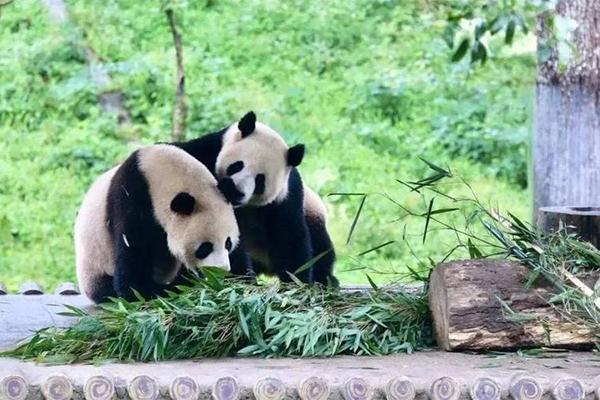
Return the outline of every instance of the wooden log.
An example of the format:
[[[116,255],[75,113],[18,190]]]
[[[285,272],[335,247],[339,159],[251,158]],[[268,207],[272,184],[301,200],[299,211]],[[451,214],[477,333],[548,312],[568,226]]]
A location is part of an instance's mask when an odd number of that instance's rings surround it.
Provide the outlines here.
[[[172,382],[169,388],[169,392],[171,400],[197,400],[199,396],[200,390],[199,386],[195,379],[189,376],[177,376]]]
[[[311,376],[303,380],[300,385],[298,390],[299,397],[303,400],[324,400],[328,399],[331,391],[329,386],[327,380],[320,377],[315,376]]]
[[[4,375],[0,381],[0,399],[7,400],[25,400],[29,392],[29,387],[27,382],[24,377],[19,373],[15,373],[13,372],[8,374],[2,374]]]
[[[345,400],[369,400],[373,398],[374,394],[374,390],[370,385],[364,378],[358,377],[353,377],[346,381],[343,387],[342,393]]]
[[[577,348],[590,348],[597,339],[591,331],[581,324],[567,320],[554,308],[549,305],[547,301],[555,292],[552,284],[539,278],[532,289],[526,289],[524,283],[529,273],[526,267],[518,263],[506,260],[468,260],[447,263],[439,265],[431,276],[429,299],[435,333],[438,345],[447,351],[460,350],[510,349],[534,346]],[[529,317],[518,321],[512,318],[505,305],[515,312]]]
[[[390,400],[414,400],[416,393],[416,389],[413,383],[409,378],[405,377],[395,377],[389,381],[386,387],[385,394],[386,392],[386,398]]]
[[[555,232],[564,227],[570,233],[574,233],[583,239],[593,244],[595,247],[600,248],[600,207],[543,207],[538,210],[537,219],[537,226],[541,229],[547,232]]]
[[[448,376],[444,376],[435,380],[432,384],[430,388],[429,397],[432,400],[458,400],[461,396],[461,391],[460,384],[453,378]]]
[[[46,400],[68,400],[72,399],[74,390],[73,384],[69,378],[65,375],[60,373],[49,376],[44,382],[41,387],[43,395]]]
[[[64,282],[59,285],[55,290],[54,294],[59,295],[79,295],[80,293],[78,286],[74,283],[70,282]]]
[[[112,378],[106,375],[95,375],[88,378],[83,388],[84,396],[86,400],[112,400],[115,395],[115,386]]]
[[[264,377],[257,381],[254,387],[254,395],[257,400],[282,400],[285,396],[286,392],[286,388],[283,382],[277,378],[271,377]]]
[[[518,374],[511,379],[510,387],[509,392],[513,400],[541,400],[544,394],[544,392],[539,382],[535,378],[526,375]]]
[[[40,295],[44,294],[43,288],[38,284],[35,282],[29,281],[23,283],[20,288],[19,293],[23,295]]]
[[[586,391],[584,386],[582,382],[578,379],[570,377],[562,378],[557,381],[553,387],[552,394],[555,400],[583,400],[586,396]]]
[[[147,375],[137,375],[134,379],[130,381],[127,387],[127,391],[129,396],[132,400],[156,400],[159,395],[159,386],[155,379]]]
[[[500,400],[502,393],[501,389],[498,383],[493,379],[489,377],[481,377],[483,378],[478,378],[472,386],[470,391],[471,399],[474,400]]]
[[[240,389],[237,380],[231,376],[219,377],[213,386],[212,395],[215,400],[238,400],[240,397]]]

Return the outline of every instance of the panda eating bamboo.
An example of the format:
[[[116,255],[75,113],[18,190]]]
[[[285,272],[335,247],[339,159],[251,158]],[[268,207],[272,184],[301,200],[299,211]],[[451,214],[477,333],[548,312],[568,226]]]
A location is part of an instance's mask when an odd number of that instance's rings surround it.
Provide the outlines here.
[[[135,299],[134,290],[146,298],[160,295],[177,283],[181,268],[194,269],[200,266],[218,266],[229,270],[229,254],[238,244],[239,232],[232,207],[218,190],[217,182],[206,167],[188,154],[175,146],[160,144],[144,147],[136,151],[121,164],[100,176],[86,194],[76,219],[74,232],[77,274],[80,288],[94,302],[104,302],[110,297],[121,297],[131,300]]]

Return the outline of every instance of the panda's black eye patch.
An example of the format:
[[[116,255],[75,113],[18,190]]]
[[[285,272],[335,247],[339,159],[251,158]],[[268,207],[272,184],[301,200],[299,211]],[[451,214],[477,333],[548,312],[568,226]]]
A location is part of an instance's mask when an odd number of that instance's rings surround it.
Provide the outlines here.
[[[195,204],[195,198],[188,193],[184,192],[180,192],[173,198],[170,204],[170,207],[173,212],[184,215],[189,215],[193,212]]]
[[[257,195],[262,195],[265,191],[265,175],[263,174],[258,174],[255,179],[255,185],[254,194]]]
[[[213,250],[213,244],[210,242],[203,242],[198,248],[195,253],[195,256],[199,259],[203,259],[207,257]]]
[[[225,247],[227,251],[231,251],[232,247],[232,242],[230,238],[231,237],[227,237],[226,241],[225,242]]]
[[[243,161],[236,161],[228,166],[226,170],[226,174],[229,176],[233,175],[238,172],[239,172],[244,168],[244,164]]]

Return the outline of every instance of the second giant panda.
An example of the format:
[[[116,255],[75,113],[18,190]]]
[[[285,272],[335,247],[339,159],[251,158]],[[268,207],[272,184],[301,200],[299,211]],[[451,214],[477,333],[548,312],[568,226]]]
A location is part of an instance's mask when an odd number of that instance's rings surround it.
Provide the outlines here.
[[[251,270],[276,274],[282,281],[290,281],[290,275],[311,260],[318,257],[313,266],[295,275],[301,280],[309,283],[313,282],[339,284],[333,274],[335,254],[332,242],[326,228],[326,213],[324,204],[316,194],[304,185],[297,169],[304,156],[304,145],[300,144],[289,147],[278,133],[268,126],[256,121],[256,115],[250,111],[236,123],[222,130],[185,142],[174,143],[205,164],[219,180],[219,188],[236,207],[235,212],[240,230],[240,247],[230,256],[233,273],[243,275]]]
[[[74,230],[77,274],[80,287],[89,298],[96,302],[103,302],[109,297],[135,298],[132,288],[147,298],[164,293],[164,290],[172,286],[182,267],[192,269],[202,266],[220,266],[229,270],[229,252],[235,248],[239,239],[239,232],[232,207],[217,188],[217,181],[205,166],[187,153],[174,146],[159,144],[141,148],[129,156],[123,163],[100,176],[86,194],[77,217]]]

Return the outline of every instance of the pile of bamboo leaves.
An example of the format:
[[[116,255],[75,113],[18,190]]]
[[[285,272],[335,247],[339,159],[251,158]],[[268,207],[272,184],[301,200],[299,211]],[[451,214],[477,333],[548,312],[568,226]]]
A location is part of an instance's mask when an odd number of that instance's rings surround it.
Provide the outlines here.
[[[189,287],[181,287],[181,292],[149,301],[129,302],[119,299],[101,306],[100,310],[90,315],[74,307],[69,312],[79,318],[79,322],[67,329],[44,329],[8,355],[49,362],[74,362],[113,359],[142,361],[239,355],[254,356],[331,356],[339,354],[378,355],[408,352],[430,343],[430,326],[425,294],[409,294],[398,288],[377,288],[371,291],[343,292],[318,286],[306,286],[297,282],[290,284],[251,284],[226,277],[220,270],[206,269],[206,278],[197,280]]]

